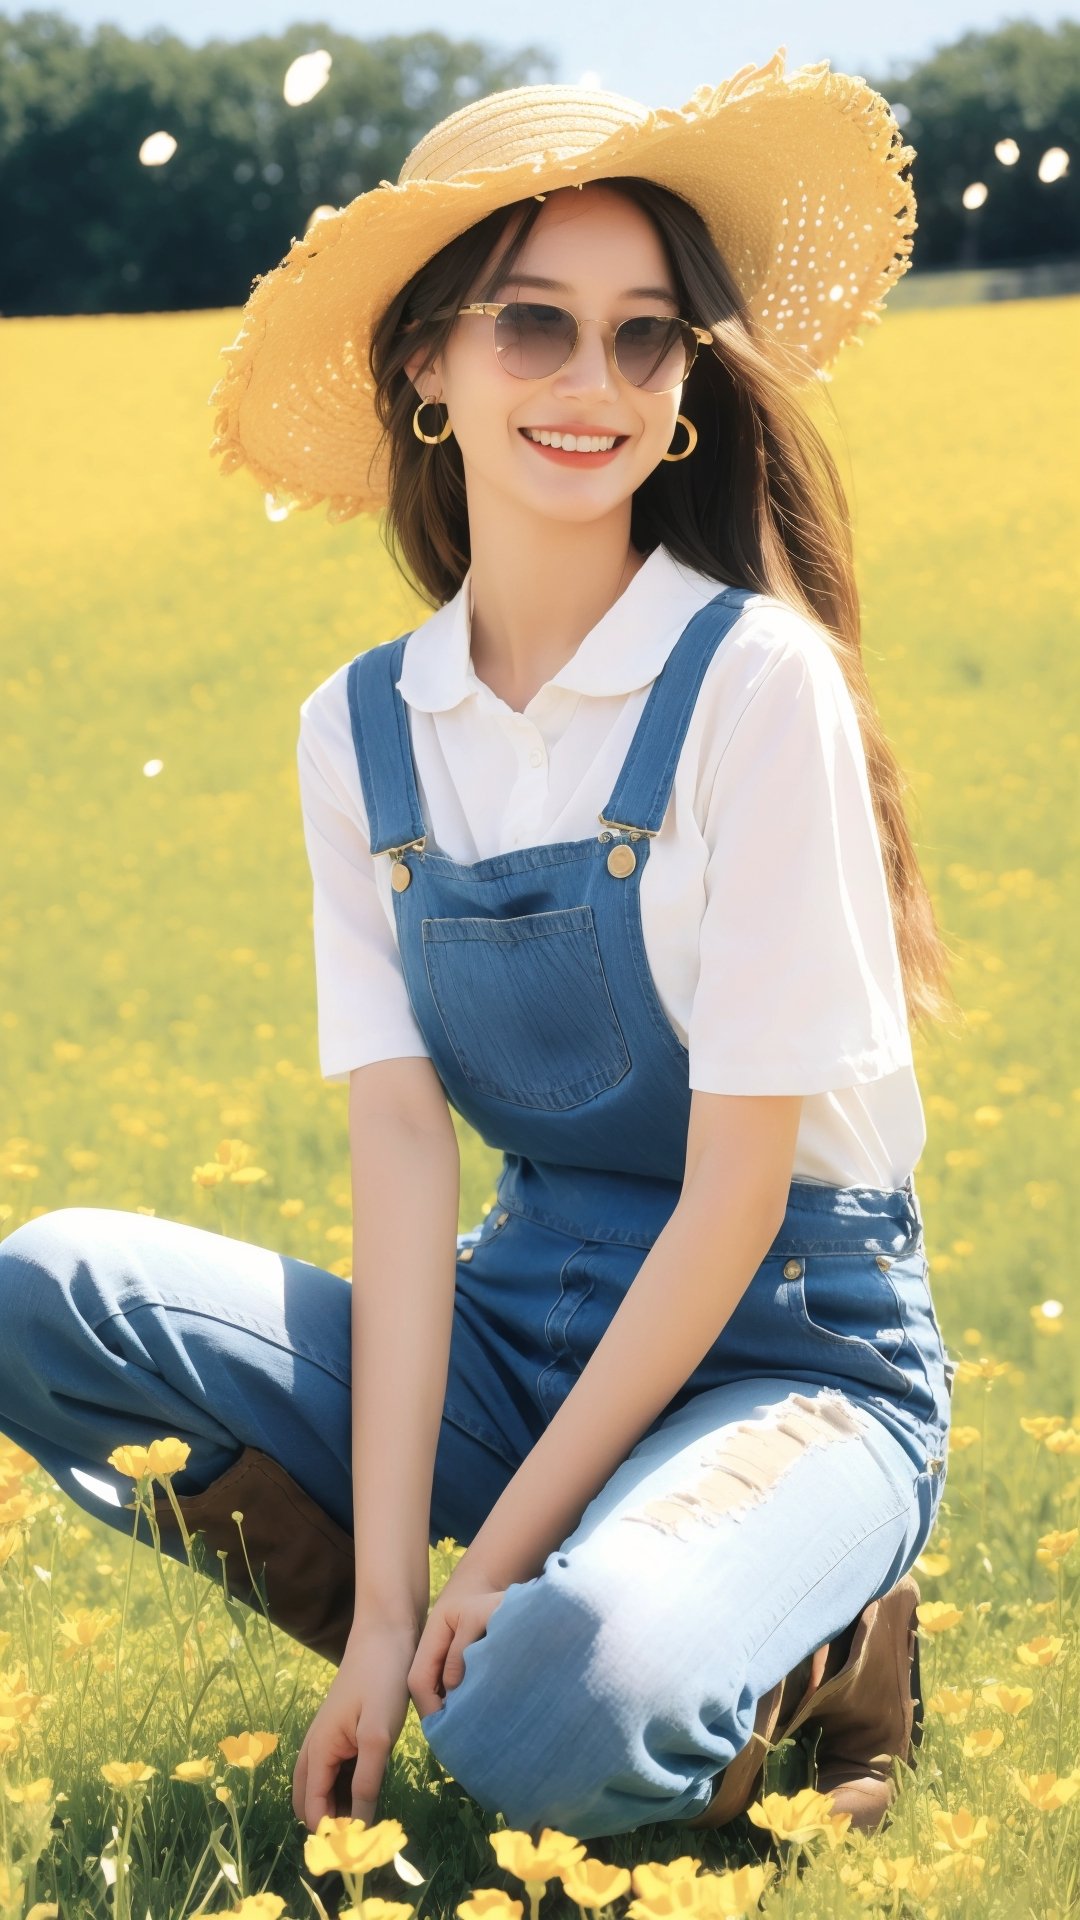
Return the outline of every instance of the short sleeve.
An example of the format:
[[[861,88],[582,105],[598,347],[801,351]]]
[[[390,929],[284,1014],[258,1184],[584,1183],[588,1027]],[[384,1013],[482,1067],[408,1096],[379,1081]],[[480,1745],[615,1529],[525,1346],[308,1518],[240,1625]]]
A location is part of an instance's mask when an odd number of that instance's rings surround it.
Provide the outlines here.
[[[708,848],[700,936],[700,966],[688,1027],[690,1088],[721,1093],[795,1094],[828,1091],[879,1078],[913,1061],[887,882],[856,711],[842,671],[822,637],[805,621],[795,638],[784,637],[731,732],[715,772],[702,831]]]
[[[379,898],[358,769],[341,765],[346,752],[353,753],[344,676],[319,688],[301,707],[297,759],[303,829],[312,881],[312,907],[319,1057],[322,1076],[332,1082],[347,1080],[351,1069],[380,1060],[405,1056],[430,1057],[409,1001],[395,936]],[[330,711],[328,693],[340,696]]]

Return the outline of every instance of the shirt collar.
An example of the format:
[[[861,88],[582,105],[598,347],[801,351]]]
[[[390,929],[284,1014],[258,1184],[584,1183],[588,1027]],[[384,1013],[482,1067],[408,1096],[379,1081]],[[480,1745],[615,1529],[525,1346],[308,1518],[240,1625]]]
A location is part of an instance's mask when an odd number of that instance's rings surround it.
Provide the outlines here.
[[[548,683],[574,693],[607,696],[629,693],[654,680],[676,641],[693,614],[723,588],[724,582],[688,568],[677,562],[663,545],[656,547],[612,606],[584,637],[571,657]],[[442,712],[486,689],[471,665],[471,608],[472,576],[470,567],[457,593],[408,636],[397,688],[411,707],[429,712]]]

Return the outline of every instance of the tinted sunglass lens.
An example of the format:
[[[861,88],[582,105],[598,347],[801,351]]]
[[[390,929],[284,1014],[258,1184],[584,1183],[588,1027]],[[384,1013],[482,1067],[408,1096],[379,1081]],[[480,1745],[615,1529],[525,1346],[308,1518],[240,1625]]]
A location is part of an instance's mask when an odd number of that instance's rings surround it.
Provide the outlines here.
[[[559,369],[571,355],[577,326],[572,315],[559,307],[537,303],[510,303],[502,308],[495,321],[495,348],[501,363],[508,372],[517,377],[529,379],[541,378]]]
[[[614,357],[624,377],[640,388],[656,391],[670,390],[682,382],[692,361],[688,345],[687,331],[679,320],[656,316],[643,316],[623,322],[616,332]]]

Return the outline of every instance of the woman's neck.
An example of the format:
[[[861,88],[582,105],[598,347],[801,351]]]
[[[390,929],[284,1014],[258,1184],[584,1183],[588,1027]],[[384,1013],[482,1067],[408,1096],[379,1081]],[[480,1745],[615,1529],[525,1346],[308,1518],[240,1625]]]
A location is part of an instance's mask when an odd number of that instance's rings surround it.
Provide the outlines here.
[[[475,674],[515,711],[523,711],[538,690],[572,658],[582,641],[625,590],[646,560],[621,534],[619,545],[601,539],[598,527],[594,543],[576,539],[563,553],[473,550],[468,586],[471,597],[471,661]]]

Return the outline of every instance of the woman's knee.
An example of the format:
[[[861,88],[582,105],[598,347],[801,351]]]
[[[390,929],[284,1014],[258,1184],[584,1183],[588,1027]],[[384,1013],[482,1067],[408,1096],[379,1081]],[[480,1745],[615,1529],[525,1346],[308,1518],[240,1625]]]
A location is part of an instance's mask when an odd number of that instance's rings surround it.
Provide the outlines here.
[[[564,1765],[579,1746],[584,1725],[591,1719],[586,1690],[603,1622],[568,1567],[556,1560],[537,1579],[511,1586],[488,1622],[484,1636],[464,1649],[464,1678],[446,1694],[445,1704],[422,1719],[422,1730],[441,1764],[491,1815],[499,1811],[513,1825],[524,1830],[543,1818],[553,1825],[551,1756],[560,1753]]]
[[[73,1257],[89,1248],[102,1233],[102,1221],[108,1210],[85,1206],[67,1206],[48,1211],[18,1225],[0,1241],[0,1282],[8,1292],[25,1284],[33,1274],[55,1275],[68,1272]]]
[[[512,1587],[488,1621],[486,1634],[464,1651],[465,1676],[440,1708],[422,1718],[422,1729],[438,1759],[479,1803],[525,1831],[539,1823],[579,1831],[607,1830],[621,1793],[654,1772],[648,1753],[649,1729],[670,1723],[678,1708],[672,1696],[677,1639],[654,1636],[654,1628],[619,1570],[605,1566],[599,1556],[582,1550],[550,1557],[540,1577]]]
[[[112,1300],[108,1282],[116,1252],[115,1214],[104,1208],[73,1206],[51,1210],[20,1224],[0,1242],[0,1322],[4,1336],[0,1346],[5,1377],[17,1384],[20,1374],[57,1359],[67,1346],[69,1334],[81,1337],[84,1327],[97,1325]]]

